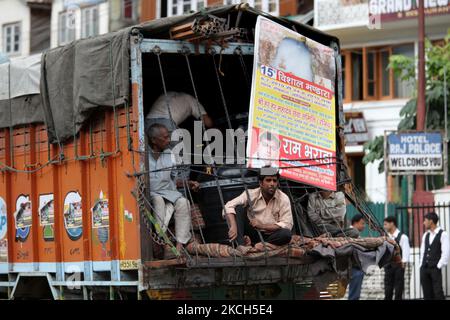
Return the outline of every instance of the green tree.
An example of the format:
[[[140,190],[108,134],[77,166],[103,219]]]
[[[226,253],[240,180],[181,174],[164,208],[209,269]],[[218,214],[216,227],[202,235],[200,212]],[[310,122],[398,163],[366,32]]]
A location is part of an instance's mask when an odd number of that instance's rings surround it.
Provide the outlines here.
[[[442,44],[433,45],[427,38],[425,42],[426,68],[426,117],[425,121],[427,130],[439,130],[443,129],[445,125],[444,110],[444,90],[447,90],[447,96],[449,99],[450,85],[450,28]],[[409,81],[414,83],[414,92],[413,96],[400,111],[401,120],[398,126],[398,131],[407,130],[412,130],[416,128],[417,94],[417,85],[415,72],[417,64],[417,60],[401,55],[392,55],[388,67],[393,69],[395,75],[403,81]],[[366,143],[364,148],[367,152],[363,159],[363,163],[367,164],[383,158],[384,154],[384,136],[377,136],[373,140]],[[384,160],[383,159],[377,169],[381,174],[384,170]],[[446,68],[447,80],[446,88],[444,88],[444,68]]]

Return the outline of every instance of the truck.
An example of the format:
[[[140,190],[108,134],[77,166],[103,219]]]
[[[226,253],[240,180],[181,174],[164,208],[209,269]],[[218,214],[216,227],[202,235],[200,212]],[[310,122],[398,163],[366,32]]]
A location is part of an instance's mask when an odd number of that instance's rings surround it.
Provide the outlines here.
[[[342,72],[338,39],[308,26],[283,18],[272,16],[242,4],[208,8],[196,13],[151,21],[115,32],[76,41],[29,58],[2,65],[3,97],[1,101],[0,158],[1,169],[0,192],[1,249],[0,262],[0,294],[7,299],[323,299],[343,297],[352,265],[349,254],[335,254],[333,239],[316,239],[305,214],[308,194],[314,186],[290,179],[282,180],[280,187],[288,194],[292,203],[297,238],[303,248],[297,247],[300,257],[292,256],[292,248],[277,255],[266,251],[252,258],[237,254],[226,239],[227,225],[221,215],[222,204],[257,183],[255,173],[245,165],[231,166],[203,163],[189,167],[200,183],[200,192],[192,196],[186,195],[201,213],[202,221],[194,232],[200,240],[197,247],[178,253],[169,235],[161,232],[149,200],[148,142],[145,132],[145,117],[156,97],[171,91],[189,92],[199,98],[219,130],[248,128],[257,19],[262,17],[328,48],[334,58],[332,87],[336,89],[333,102],[336,154],[335,188],[345,192],[347,198],[364,216],[371,227],[383,236],[383,232],[345,171],[342,90]],[[393,257],[392,245],[381,238],[369,249],[377,253],[381,247],[387,248],[387,261]],[[167,260],[160,257],[164,246],[175,252],[178,258]],[[317,247],[331,250],[332,256],[321,254]],[[193,132],[192,123],[185,125],[186,131]],[[301,66],[305,61],[293,61]],[[316,240],[314,248],[307,246]]]

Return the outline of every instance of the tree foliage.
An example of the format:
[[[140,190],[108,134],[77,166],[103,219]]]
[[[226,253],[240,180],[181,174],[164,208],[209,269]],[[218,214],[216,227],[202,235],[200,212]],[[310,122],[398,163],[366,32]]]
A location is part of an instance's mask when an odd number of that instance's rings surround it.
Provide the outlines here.
[[[425,42],[426,68],[426,117],[425,121],[427,130],[438,130],[443,129],[445,125],[444,108],[444,90],[447,90],[447,99],[449,99],[450,85],[450,28],[442,44],[433,45],[428,39]],[[413,59],[402,55],[391,55],[388,67],[392,69],[395,75],[403,81],[410,81],[414,83],[414,91],[413,96],[400,111],[401,120],[398,125],[398,131],[411,130],[416,129],[417,95],[417,84],[416,73],[417,59]],[[367,164],[383,158],[384,154],[384,136],[377,136],[373,140],[366,143],[364,148],[367,152],[363,159],[363,163]],[[447,80],[446,88],[444,88],[444,68],[446,68]],[[384,171],[384,164],[382,160],[378,168],[380,173]]]

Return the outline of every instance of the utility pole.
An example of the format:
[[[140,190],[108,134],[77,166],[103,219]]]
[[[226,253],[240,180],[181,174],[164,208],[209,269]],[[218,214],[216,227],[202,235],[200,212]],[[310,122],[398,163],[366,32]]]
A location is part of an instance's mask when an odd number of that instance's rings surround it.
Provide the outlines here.
[[[419,37],[418,42],[418,97],[417,101],[416,128],[419,131],[423,131],[425,128],[425,116],[426,112],[425,103],[425,50],[424,46],[425,28],[424,0],[418,0],[418,26],[419,28],[418,33]],[[416,175],[416,191],[424,191],[424,187],[425,175]]]

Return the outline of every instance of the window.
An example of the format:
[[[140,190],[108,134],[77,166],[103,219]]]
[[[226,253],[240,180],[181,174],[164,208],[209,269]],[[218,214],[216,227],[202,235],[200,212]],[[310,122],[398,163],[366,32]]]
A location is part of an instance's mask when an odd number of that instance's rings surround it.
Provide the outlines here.
[[[58,43],[59,45],[63,45],[72,41],[75,40],[75,24],[74,22],[75,16],[67,12],[63,12],[59,14],[59,20],[58,22],[59,26],[58,39]]]
[[[192,11],[197,11],[202,9],[206,7],[206,0],[168,0],[167,2],[168,16],[180,15],[189,13]]]
[[[224,2],[223,3],[227,5],[232,4],[247,3],[257,9],[262,11],[267,12],[273,15],[278,15],[279,13],[279,4],[280,0],[224,0]]]
[[[394,82],[394,97],[399,98],[409,98],[412,96],[414,89],[414,82],[402,81],[399,77],[395,77]],[[414,50],[414,44],[407,44],[405,45],[396,46],[392,48],[392,54],[397,55],[404,55],[413,59],[415,55]]]
[[[178,5],[177,0],[172,0],[172,1],[171,10],[168,12],[172,13],[169,15],[177,15],[178,11]],[[170,2],[171,0],[169,0],[169,4]]]
[[[380,56],[381,68],[381,96],[383,97],[387,97],[391,96],[392,89],[391,86],[391,82],[390,80],[392,71],[388,68],[390,56],[392,51],[389,47],[389,49],[382,50],[380,53],[381,57]]]
[[[236,4],[249,2],[250,1],[242,0],[224,0],[224,4],[227,5]]]
[[[191,9],[191,0],[183,0],[183,14],[189,13]]]
[[[197,10],[201,10],[205,8],[206,5],[204,0],[197,0]]]
[[[391,55],[398,54],[414,57],[414,44],[401,45],[388,47],[377,47],[357,49],[342,52],[342,61],[343,94],[345,102],[367,100],[402,98],[408,98],[412,96],[413,90],[413,83],[402,81],[388,66]]]
[[[136,20],[137,18],[137,10],[138,0],[122,0],[122,17],[123,19]]]
[[[21,50],[21,24],[20,22],[18,23],[8,24],[3,26],[3,52],[4,52],[9,55],[20,54]]]
[[[363,66],[362,51],[356,51],[351,53],[351,71],[352,79],[351,77],[352,84],[351,89],[352,87],[352,100],[363,100]]]
[[[370,50],[368,50],[364,56],[366,60],[364,61],[366,65],[363,70],[364,70],[366,74],[364,77],[365,81],[366,79],[366,84],[364,87],[364,98],[366,99],[375,98],[375,92],[377,83],[376,70],[377,69],[376,56],[377,55],[376,51]]]
[[[278,1],[276,0],[268,0],[268,12],[278,12]]]
[[[99,34],[99,13],[98,8],[99,7],[95,6],[94,7],[90,7],[82,9],[81,13],[82,15],[82,21],[81,19],[82,26],[82,30],[81,37],[84,38],[97,35]]]
[[[158,0],[156,4],[157,4],[157,9],[159,13],[159,15],[157,14],[156,18],[160,18],[167,17],[168,15],[168,7],[167,0]]]

